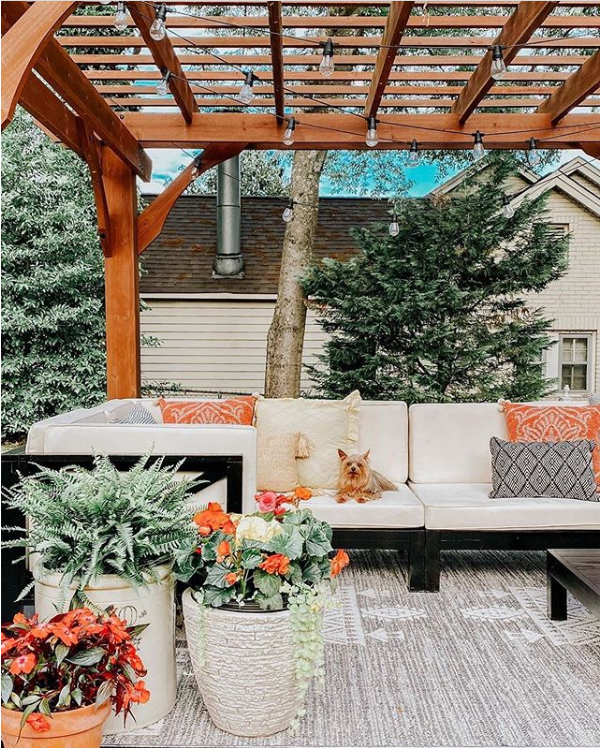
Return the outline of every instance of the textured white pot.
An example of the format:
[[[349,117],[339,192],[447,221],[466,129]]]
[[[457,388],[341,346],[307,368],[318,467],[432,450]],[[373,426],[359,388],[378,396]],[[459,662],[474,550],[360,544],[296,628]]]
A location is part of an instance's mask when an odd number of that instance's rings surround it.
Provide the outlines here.
[[[117,576],[101,576],[85,591],[92,602],[104,608],[114,605],[118,616],[132,625],[149,624],[140,637],[138,651],[148,672],[144,679],[146,688],[152,693],[148,703],[134,705],[131,712],[136,719],[128,718],[126,728],[123,724],[123,715],[116,716],[112,714],[105,724],[104,734],[113,734],[140,729],[165,717],[172,709],[175,703],[177,686],[175,648],[175,614],[174,579],[168,566],[156,567],[161,582],[149,582],[147,587],[132,588],[128,583]],[[60,586],[60,574],[46,574],[35,585],[35,608],[42,621],[49,619],[58,613],[59,606],[63,612],[68,610],[69,602],[62,601],[63,596]]]
[[[277,612],[250,612],[200,607],[193,597],[191,588],[183,593],[182,601],[188,647],[199,689],[211,718],[217,727],[229,733],[244,737],[263,737],[287,729],[295,717],[302,701],[295,674],[289,610]]]

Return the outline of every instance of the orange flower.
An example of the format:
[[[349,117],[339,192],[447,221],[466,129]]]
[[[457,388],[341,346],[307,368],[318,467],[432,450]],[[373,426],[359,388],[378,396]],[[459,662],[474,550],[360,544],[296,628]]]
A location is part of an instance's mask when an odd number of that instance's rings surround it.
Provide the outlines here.
[[[77,644],[78,640],[77,634],[63,623],[60,620],[59,622],[55,622],[48,625],[48,630],[62,641],[65,645],[69,646]]]
[[[223,561],[224,557],[228,556],[231,552],[231,547],[228,541],[222,541],[217,548],[217,561],[219,562]]]
[[[15,624],[26,625],[29,623],[27,619],[23,614],[19,612],[19,613],[15,614],[13,618],[13,623]]]
[[[136,703],[145,704],[150,698],[150,691],[145,688],[145,681],[141,680],[134,686],[133,686],[129,693],[130,701]]]
[[[136,648],[132,645],[126,645],[124,651],[124,656],[126,661],[131,665],[134,670],[142,675],[146,672],[144,665],[136,650]]]
[[[297,487],[294,491],[294,495],[297,499],[302,500],[307,500],[311,499],[313,495],[311,490],[305,487]]]
[[[29,674],[35,667],[37,663],[37,657],[33,652],[28,654],[19,656],[14,659],[9,669],[10,673],[17,675],[20,674]]]
[[[3,655],[9,651],[18,642],[18,638],[7,638],[2,632],[1,655]]]
[[[37,626],[32,628],[29,633],[30,636],[36,639],[44,640],[48,638],[51,633],[49,627],[46,625]]]
[[[32,713],[27,719],[27,723],[31,726],[34,731],[39,732],[43,732],[48,730],[51,728],[51,724],[49,720],[44,716],[40,713]]]
[[[235,584],[239,578],[238,574],[234,572],[230,572],[225,576],[225,580],[230,586]]]
[[[219,503],[212,502],[208,504],[208,508],[197,513],[194,517],[194,522],[198,525],[201,536],[208,536],[213,532],[221,529],[226,533],[232,533],[236,530],[229,516],[223,509]]]
[[[347,553],[342,550],[338,550],[334,558],[330,559],[331,573],[331,577],[336,577],[349,563],[349,557]]]
[[[126,622],[120,619],[114,614],[107,619],[107,625],[109,630],[116,642],[122,642],[130,639],[130,636],[126,628]]]
[[[269,574],[278,574],[283,575],[287,573],[289,569],[289,565],[290,561],[288,557],[282,554],[273,554],[266,558],[263,562],[259,564],[259,568],[265,571]]]

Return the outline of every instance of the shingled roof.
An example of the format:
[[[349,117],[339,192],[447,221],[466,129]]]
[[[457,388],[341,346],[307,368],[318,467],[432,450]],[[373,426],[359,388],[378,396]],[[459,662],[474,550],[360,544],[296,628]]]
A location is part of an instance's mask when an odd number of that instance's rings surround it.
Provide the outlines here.
[[[143,295],[162,294],[276,294],[285,226],[282,217],[285,201],[275,198],[242,197],[242,250],[245,260],[245,279],[212,279],[212,268],[216,247],[216,200],[214,196],[181,196],[174,206],[160,235],[142,255],[143,274],[140,283],[140,290]],[[354,227],[363,227],[375,222],[390,222],[390,203],[366,198],[321,198],[315,245],[315,260],[330,257],[343,259],[357,252],[357,246],[349,231]]]

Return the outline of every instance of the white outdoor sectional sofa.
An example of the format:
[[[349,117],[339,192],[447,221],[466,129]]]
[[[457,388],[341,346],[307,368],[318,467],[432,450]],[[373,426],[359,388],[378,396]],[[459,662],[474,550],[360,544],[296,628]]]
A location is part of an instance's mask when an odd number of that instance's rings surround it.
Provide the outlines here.
[[[397,491],[385,493],[381,500],[364,504],[337,504],[332,494],[313,497],[305,505],[334,528],[335,545],[351,548],[391,548],[409,551],[409,588],[438,590],[441,549],[543,549],[555,547],[600,546],[600,502],[550,498],[490,499],[491,479],[490,436],[507,439],[505,419],[497,404],[417,404],[408,409],[404,402],[362,401],[359,420],[359,450],[371,449],[371,463],[397,484]],[[112,456],[136,456],[151,451],[156,455],[190,456],[184,470],[202,472],[212,484],[198,493],[201,500],[212,499],[226,503],[230,511],[255,511],[256,482],[256,432],[254,427],[236,426],[170,424],[135,425],[110,423],[120,409],[130,408],[130,402],[113,400],[91,409],[75,411],[37,423],[30,429],[25,458],[65,464],[65,456],[87,457],[93,452],[104,452]],[[148,398],[140,402],[154,414],[161,412]]]

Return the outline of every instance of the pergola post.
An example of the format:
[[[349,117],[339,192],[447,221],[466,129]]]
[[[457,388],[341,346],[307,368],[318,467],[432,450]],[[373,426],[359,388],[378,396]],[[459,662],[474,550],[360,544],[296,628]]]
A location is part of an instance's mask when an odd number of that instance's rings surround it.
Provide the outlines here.
[[[135,173],[109,147],[102,146],[102,175],[109,221],[107,241],[108,251],[105,256],[106,353],[107,361],[107,394],[109,399],[139,397],[141,384],[140,345],[140,315],[137,222],[137,202]]]

